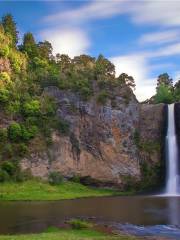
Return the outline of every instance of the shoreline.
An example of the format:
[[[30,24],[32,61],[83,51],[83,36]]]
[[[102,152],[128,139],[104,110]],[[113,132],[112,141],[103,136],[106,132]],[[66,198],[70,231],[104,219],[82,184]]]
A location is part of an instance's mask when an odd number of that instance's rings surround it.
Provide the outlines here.
[[[131,192],[121,192],[117,190],[100,188],[95,188],[83,185],[80,183],[72,182],[70,181],[64,182],[58,185],[52,185],[46,182],[35,180],[28,180],[30,181],[20,182],[21,183],[10,182],[0,183],[0,202],[9,201],[50,201],[71,200],[92,197],[100,197],[123,196],[131,196],[135,194]]]

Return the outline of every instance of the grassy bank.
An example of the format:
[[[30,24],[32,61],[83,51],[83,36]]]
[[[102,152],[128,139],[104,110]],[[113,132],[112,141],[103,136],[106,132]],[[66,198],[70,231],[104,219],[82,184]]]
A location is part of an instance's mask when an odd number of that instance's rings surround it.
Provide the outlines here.
[[[60,185],[51,185],[48,183],[42,182],[35,180],[29,180],[31,181],[27,181],[20,183],[8,182],[0,184],[0,200],[50,200],[71,199],[83,197],[89,197],[108,196],[121,194],[114,190],[100,189],[91,188],[83,185],[79,183],[71,182],[70,181],[61,183]]]
[[[57,232],[48,233],[34,234],[20,235],[4,236],[0,236],[0,240],[137,240],[137,238],[128,236],[113,236],[107,235],[103,233],[97,231],[91,230],[61,230]]]

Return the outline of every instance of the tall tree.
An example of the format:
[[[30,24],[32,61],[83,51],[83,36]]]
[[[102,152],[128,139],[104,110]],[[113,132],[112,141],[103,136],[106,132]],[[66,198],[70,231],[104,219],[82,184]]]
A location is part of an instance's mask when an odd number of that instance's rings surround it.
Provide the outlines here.
[[[2,24],[4,28],[5,33],[10,35],[12,39],[12,42],[13,46],[17,46],[16,45],[18,42],[18,32],[16,27],[16,23],[13,18],[11,14],[6,14],[6,15],[2,17]]]
[[[51,60],[53,57],[52,51],[53,49],[51,43],[47,41],[43,41],[45,42],[39,42],[37,46],[38,48],[39,56],[42,58],[46,58],[44,59]]]
[[[102,55],[100,54],[97,59],[96,62],[96,74],[99,75],[99,74],[102,75],[109,77],[113,77],[114,79],[115,75],[115,66],[112,64],[114,63],[112,63]]]
[[[64,54],[57,54],[56,56],[56,60],[58,65],[60,68],[61,72],[63,72],[63,73],[68,71],[70,69],[71,63],[71,59],[68,55]]]
[[[167,73],[162,73],[164,74],[159,75],[157,81],[157,89],[162,85],[164,85],[170,88],[173,88],[173,79],[171,78],[170,77]]]
[[[27,53],[30,58],[36,57],[38,55],[38,51],[37,47],[33,34],[31,32],[27,32],[29,33],[24,34],[23,41],[23,46],[22,44],[21,49],[22,51]]]
[[[118,81],[122,84],[125,84],[130,87],[134,89],[135,89],[135,82],[133,77],[128,75],[129,74],[123,73],[118,77]]]

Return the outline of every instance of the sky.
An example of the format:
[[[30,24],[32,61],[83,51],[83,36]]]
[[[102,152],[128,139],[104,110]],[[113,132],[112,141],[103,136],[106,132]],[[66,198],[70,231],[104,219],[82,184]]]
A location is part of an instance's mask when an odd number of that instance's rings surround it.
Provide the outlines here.
[[[157,76],[163,73],[167,72],[175,81],[180,78],[180,70],[179,66],[180,58],[180,0],[80,0],[69,0],[49,1],[45,0],[37,1],[22,1],[8,0],[4,1],[0,0],[0,17],[7,13],[11,13],[14,17],[17,24],[20,35],[20,42],[24,32],[32,32],[37,41],[49,40],[52,44],[54,53],[67,54],[72,57],[82,54],[88,54],[97,57],[100,53],[113,62],[116,68],[116,76],[122,73],[126,73],[134,77],[136,84],[136,88],[135,93],[139,101],[142,101],[152,96],[155,92]]]

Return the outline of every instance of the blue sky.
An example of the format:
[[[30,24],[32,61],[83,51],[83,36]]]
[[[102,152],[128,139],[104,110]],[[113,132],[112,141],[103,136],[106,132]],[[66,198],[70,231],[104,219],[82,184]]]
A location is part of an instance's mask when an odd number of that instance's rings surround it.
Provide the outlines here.
[[[125,72],[134,77],[136,82],[136,94],[139,100],[144,100],[154,94],[157,76],[164,72],[168,72],[176,81],[180,76],[180,70],[179,66],[180,54],[180,0],[166,0],[84,0],[80,1],[76,0],[48,1],[22,1],[0,1],[0,15],[7,13],[13,14],[18,26],[21,37],[27,31],[33,32],[37,41],[42,40],[48,40],[53,44],[54,52],[67,53],[72,57],[84,53],[96,56],[101,53],[115,64],[117,75],[123,72]]]

